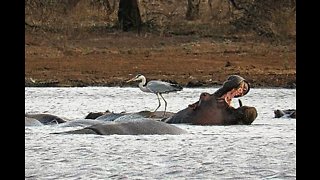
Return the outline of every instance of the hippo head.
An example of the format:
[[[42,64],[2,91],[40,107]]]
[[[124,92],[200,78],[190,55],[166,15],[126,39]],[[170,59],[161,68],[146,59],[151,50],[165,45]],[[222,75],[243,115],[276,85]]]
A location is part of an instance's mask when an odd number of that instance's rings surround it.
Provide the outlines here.
[[[199,125],[228,125],[243,124],[248,125],[252,123],[256,119],[257,115],[256,108],[247,106],[242,106],[238,108],[234,108],[229,106],[222,98],[217,98],[214,94],[210,94],[205,92],[200,95],[199,101],[196,102],[190,105],[186,108],[178,112],[174,115],[166,120],[167,123],[185,123]]]

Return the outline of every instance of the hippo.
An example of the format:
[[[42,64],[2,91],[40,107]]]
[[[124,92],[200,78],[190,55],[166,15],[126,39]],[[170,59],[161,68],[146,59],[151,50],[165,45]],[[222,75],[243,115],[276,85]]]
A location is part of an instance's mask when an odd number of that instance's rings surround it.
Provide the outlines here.
[[[91,112],[84,118],[87,119],[95,119],[105,114],[110,113],[111,112],[108,111],[104,112]]]
[[[274,114],[275,116],[273,117],[278,118],[285,117],[294,118],[295,120],[296,116],[296,109],[288,109],[284,110],[276,109],[275,111],[274,109]]]
[[[119,113],[109,112],[103,113],[103,115],[97,116],[95,119],[91,118],[86,118],[90,115],[93,114],[97,114],[99,113],[91,112],[84,118],[86,119],[77,119],[71,120],[67,122],[61,124],[58,126],[65,127],[74,127],[78,126],[85,127],[92,125],[99,124],[103,124],[114,121],[116,122],[119,121],[125,121],[138,119],[145,118],[151,118],[151,114],[153,114],[152,112],[148,111],[139,111],[141,112],[133,113],[127,113],[123,112]],[[156,120],[160,120],[158,116],[160,115],[158,113],[157,116],[153,116],[154,118],[152,119]]]
[[[107,113],[100,116],[94,119],[97,119],[95,120],[109,121],[113,121],[118,118],[127,114],[123,112],[119,113],[115,113],[111,112],[109,113]]]
[[[152,118],[156,120],[166,119],[167,118],[175,114],[176,113],[170,112],[166,112],[166,114],[165,116],[161,115],[164,114],[164,111],[158,111],[154,112],[148,111],[140,111],[136,113],[132,113],[120,112],[122,113],[107,112],[103,114],[92,119],[104,121],[118,121],[122,119],[135,118],[139,118],[143,117],[148,118]],[[92,114],[97,114],[99,113],[90,112],[86,117],[85,119],[89,119],[87,117],[91,115]],[[130,115],[132,117],[127,117]],[[122,118],[120,117],[125,116]]]
[[[174,115],[164,121],[164,122],[174,124],[179,123],[183,123],[197,125],[249,125],[256,119],[257,115],[257,111],[255,107],[245,106],[240,106],[239,108],[235,108],[230,106],[223,100],[215,97],[215,96],[205,92],[200,95],[199,101],[178,112]]]
[[[41,122],[34,118],[25,117],[25,126],[43,126],[43,124]]]
[[[54,133],[52,134],[88,134],[107,135],[111,135],[115,134],[122,135],[153,135],[160,134],[158,135],[165,134],[175,135],[184,134],[188,132],[174,125],[168,124],[164,122],[158,121],[152,119],[144,118],[140,118],[140,119],[120,121],[110,121],[82,128],[82,129],[73,130],[64,132]]]
[[[51,134],[87,134],[110,135],[114,134],[123,135],[140,135],[144,134],[148,135],[155,134],[170,134],[174,135],[179,134],[184,134],[188,132],[174,125],[168,124],[164,122],[161,122],[163,116],[161,111],[157,112],[145,111],[141,111],[136,113],[113,113],[108,112],[100,116],[95,119],[81,119],[71,120],[60,125],[62,127],[71,127],[80,126],[84,128],[80,129],[63,132],[57,132]],[[175,114],[170,112],[167,114]]]
[[[85,127],[97,124],[101,124],[105,122],[103,121],[92,119],[73,119],[75,120],[71,120],[64,123],[61,123],[57,126],[64,127]]]
[[[67,120],[61,118],[57,116],[49,114],[25,114],[25,117],[37,119],[40,122],[45,125],[56,124],[63,123],[67,121]]]
[[[172,116],[164,120],[164,122],[171,124],[183,123],[197,125],[250,125],[256,118],[258,114],[256,108],[248,106],[243,106],[241,101],[239,100],[240,108],[235,108],[230,105],[231,99],[235,97],[240,97],[245,95],[249,92],[250,88],[249,83],[245,79],[240,76],[236,75],[231,75],[224,83],[222,88],[220,88],[212,94],[205,92],[201,93],[198,101],[181,110]]]

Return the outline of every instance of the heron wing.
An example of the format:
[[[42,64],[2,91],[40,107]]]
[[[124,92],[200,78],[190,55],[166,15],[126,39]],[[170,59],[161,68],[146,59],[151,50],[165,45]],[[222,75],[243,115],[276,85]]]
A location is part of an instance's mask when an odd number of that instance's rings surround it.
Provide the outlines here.
[[[151,92],[156,93],[167,93],[175,91],[179,91],[182,90],[182,87],[178,85],[162,81],[158,81],[154,80],[155,81],[149,81],[146,86]]]

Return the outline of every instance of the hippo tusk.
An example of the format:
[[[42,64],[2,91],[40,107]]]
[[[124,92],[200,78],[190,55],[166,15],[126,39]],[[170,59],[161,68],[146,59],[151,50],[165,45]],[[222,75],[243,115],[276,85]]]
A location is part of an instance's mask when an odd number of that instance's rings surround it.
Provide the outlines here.
[[[242,107],[242,102],[239,98],[238,100],[239,104],[239,107]]]

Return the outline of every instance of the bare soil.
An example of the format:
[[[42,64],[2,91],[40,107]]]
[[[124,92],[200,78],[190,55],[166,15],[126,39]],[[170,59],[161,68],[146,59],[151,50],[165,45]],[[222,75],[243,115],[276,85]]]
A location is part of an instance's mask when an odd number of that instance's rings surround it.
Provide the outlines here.
[[[211,86],[220,86],[230,74],[239,74],[249,81],[252,87],[275,87],[296,88],[296,42],[286,43],[273,43],[266,41],[258,41],[244,37],[223,37],[217,38],[186,35],[157,35],[149,33],[137,34],[133,32],[122,32],[118,31],[112,32],[85,34],[80,33],[76,36],[63,36],[53,33],[38,33],[25,31],[25,86],[136,86],[136,83],[128,84],[124,82],[139,73],[146,75],[148,81],[156,79],[178,83],[184,87]]]

